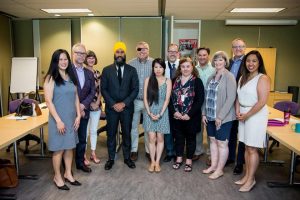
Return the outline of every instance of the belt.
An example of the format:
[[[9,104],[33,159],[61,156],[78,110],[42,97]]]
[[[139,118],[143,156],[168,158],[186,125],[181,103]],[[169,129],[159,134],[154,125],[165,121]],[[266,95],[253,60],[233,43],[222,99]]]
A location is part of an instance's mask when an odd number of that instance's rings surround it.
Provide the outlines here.
[[[143,100],[143,98],[141,97],[137,97],[136,100],[144,101]]]
[[[240,104],[240,107],[246,108],[249,107],[254,107],[252,106],[245,106]]]

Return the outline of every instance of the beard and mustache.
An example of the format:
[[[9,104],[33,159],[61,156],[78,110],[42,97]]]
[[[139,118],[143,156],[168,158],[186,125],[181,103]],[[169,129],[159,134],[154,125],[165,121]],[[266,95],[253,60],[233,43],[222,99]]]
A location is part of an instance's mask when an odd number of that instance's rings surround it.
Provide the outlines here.
[[[117,66],[123,66],[126,62],[126,55],[123,56],[125,57],[119,56],[114,55],[114,59]]]

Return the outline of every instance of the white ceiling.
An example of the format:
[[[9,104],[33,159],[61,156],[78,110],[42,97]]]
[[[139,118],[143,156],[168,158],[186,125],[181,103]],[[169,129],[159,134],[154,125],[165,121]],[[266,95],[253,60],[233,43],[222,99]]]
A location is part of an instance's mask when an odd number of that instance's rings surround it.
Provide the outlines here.
[[[164,16],[168,17],[173,15],[175,19],[207,19],[212,20],[235,19],[246,19],[248,18],[255,19],[259,18],[264,19],[300,19],[300,0],[0,0],[0,12],[19,18],[54,18],[53,14],[49,14],[42,11],[39,9],[46,8],[88,8],[97,16]],[[229,11],[236,7],[247,7],[251,8],[260,7],[266,7],[287,8],[279,13],[249,13],[245,14],[231,13]],[[63,14],[62,17],[70,17],[87,16],[87,14]]]

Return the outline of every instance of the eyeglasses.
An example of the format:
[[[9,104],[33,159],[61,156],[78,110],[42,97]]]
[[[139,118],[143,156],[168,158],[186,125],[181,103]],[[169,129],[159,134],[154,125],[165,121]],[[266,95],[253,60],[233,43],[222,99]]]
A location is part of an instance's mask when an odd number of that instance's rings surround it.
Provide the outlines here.
[[[168,53],[173,54],[177,54],[179,52],[177,51],[168,51]]]
[[[242,49],[246,47],[244,46],[232,46],[232,48],[237,49]]]
[[[88,55],[84,52],[73,52],[79,56],[85,56]]]
[[[148,48],[137,48],[137,51],[144,51],[148,50]]]

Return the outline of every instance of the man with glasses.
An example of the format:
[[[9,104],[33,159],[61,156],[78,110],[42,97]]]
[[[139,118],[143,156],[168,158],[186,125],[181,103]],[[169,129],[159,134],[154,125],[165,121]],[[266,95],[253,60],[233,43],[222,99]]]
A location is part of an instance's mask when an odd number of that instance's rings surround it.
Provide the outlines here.
[[[175,76],[176,70],[177,69],[179,64],[179,61],[178,56],[179,58],[178,45],[176,44],[172,43],[168,46],[167,59],[166,64],[165,77],[168,78],[172,80]],[[166,162],[170,162],[171,160],[176,158],[174,150],[174,138],[172,134],[172,128],[170,128],[170,134],[165,134],[164,137],[165,145],[166,155],[163,161]],[[173,116],[169,116],[170,127],[171,125],[172,127],[172,120]]]
[[[205,89],[206,87],[208,78],[216,72],[215,68],[212,66],[210,60],[209,62],[210,49],[205,47],[201,47],[196,50],[197,55],[198,63],[196,66],[197,71],[198,69],[200,79],[202,80]],[[203,130],[205,126],[201,126],[201,131],[196,134],[196,149],[194,155],[192,159],[194,161],[199,160],[200,156],[204,153],[203,140]],[[209,156],[210,152],[210,145],[209,141],[210,141],[209,137],[207,137],[207,141],[208,145],[207,153]],[[210,155],[206,161],[207,165],[210,165]],[[204,103],[203,106],[205,106]]]
[[[105,165],[105,170],[110,170],[114,164],[115,155],[116,149],[116,136],[118,125],[120,122],[122,133],[122,148],[123,152],[124,162],[128,167],[132,169],[136,167],[134,162],[130,159],[131,145],[131,135],[130,137],[131,126],[134,108],[133,102],[136,97],[138,93],[139,88],[139,84],[136,69],[126,63],[126,45],[122,42],[117,42],[114,46],[114,63],[104,68],[102,73],[101,82],[101,91],[104,98],[106,104],[105,109],[107,124],[107,145],[109,158]]]
[[[140,122],[140,117],[143,112],[145,109],[143,100],[144,88],[144,80],[151,75],[152,69],[152,64],[153,58],[149,57],[149,44],[143,41],[137,43],[136,48],[137,53],[137,57],[129,61],[129,65],[133,66],[136,70],[138,75],[139,85],[139,89],[138,94],[135,100],[134,101],[134,111],[132,124],[131,137],[131,159],[135,162],[138,158],[138,149],[139,133],[138,129]],[[148,135],[144,133],[144,137],[146,156],[149,161],[150,157],[148,145]]]
[[[228,70],[235,76],[237,82],[237,84],[239,80],[241,75],[241,71],[242,61],[245,54],[246,46],[245,41],[240,38],[237,38],[232,41],[232,51],[234,56],[230,60],[230,62]],[[230,136],[229,145],[228,143],[229,149],[229,154],[227,162],[227,165],[235,162],[236,154],[237,139],[238,131],[238,120],[234,120],[232,126]],[[238,175],[242,173],[243,171],[244,157],[245,147],[244,143],[240,142],[239,142],[238,146],[238,150],[236,164],[234,169],[233,172],[234,175]]]
[[[91,173],[91,168],[90,168],[84,164],[84,156],[86,148],[86,136],[87,126],[89,119],[89,108],[92,101],[95,95],[95,85],[94,76],[92,72],[84,67],[84,63],[86,55],[86,49],[83,44],[77,43],[72,47],[73,69],[78,82],[77,86],[77,90],[80,103],[81,116],[80,125],[78,129],[78,134],[79,142],[76,146],[76,157],[75,155],[76,168],[84,172]]]

